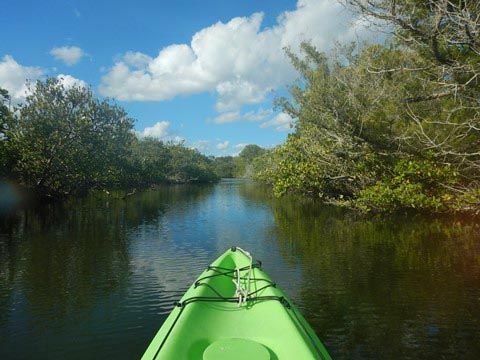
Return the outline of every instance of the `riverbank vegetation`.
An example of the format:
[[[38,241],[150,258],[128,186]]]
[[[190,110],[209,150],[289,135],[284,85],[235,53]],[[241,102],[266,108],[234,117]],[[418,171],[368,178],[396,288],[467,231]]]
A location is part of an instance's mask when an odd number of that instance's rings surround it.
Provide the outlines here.
[[[232,156],[216,157],[214,160],[215,173],[221,178],[252,178],[255,173],[254,165],[256,160],[267,152],[267,150],[255,144],[250,144],[245,146],[237,156]]]
[[[29,85],[29,93],[24,103],[14,107],[10,106],[10,97],[6,90],[0,88],[0,179],[6,179],[31,191],[36,195],[57,199],[81,193],[91,189],[104,190],[146,188],[157,184],[170,183],[176,184],[213,182],[226,177],[251,177],[253,173],[253,160],[266,151],[257,145],[248,145],[236,156],[215,157],[202,155],[198,150],[186,147],[183,143],[164,142],[153,138],[139,138],[134,130],[134,119],[130,118],[124,109],[109,101],[95,98],[91,89],[81,86],[65,87],[60,78],[49,78]]]
[[[106,100],[95,99],[90,88],[75,86],[66,88],[58,78],[50,78],[30,85],[30,92],[24,103],[12,109],[8,105],[10,98],[5,89],[0,92],[0,177],[5,178],[42,196],[60,198],[94,188],[99,189],[130,188],[143,187],[166,182],[175,183],[208,182],[217,180],[213,165],[213,160],[201,154],[197,150],[186,148],[183,144],[167,143],[151,138],[143,139],[138,138],[133,130],[134,120],[120,107]]]
[[[65,88],[60,79],[52,78],[32,84],[24,104],[10,108],[8,92],[0,88],[0,176],[44,195],[58,198],[92,189],[137,188],[162,183],[212,182],[224,177],[254,177],[271,184],[276,195],[298,193],[366,212],[388,212],[412,209],[428,212],[457,212],[480,213],[480,3],[476,1],[343,0],[346,6],[361,14],[386,36],[385,43],[340,45],[328,55],[320,52],[308,42],[301,44],[301,54],[285,49],[301,78],[289,87],[290,96],[276,98],[275,106],[296,119],[295,128],[283,144],[268,151],[255,145],[247,145],[238,156],[208,157],[181,144],[138,138],[133,129],[134,122],[123,109],[107,100],[96,99],[90,89],[76,86]]]
[[[297,120],[294,133],[290,134],[285,143],[256,160],[256,177],[272,184],[276,195],[295,192],[319,198],[325,201],[363,210],[385,212],[410,209],[418,209],[429,212],[480,212],[480,4],[476,1],[446,1],[374,0],[370,1],[346,0],[346,4],[392,35],[384,44],[357,44],[338,48],[330,57],[319,52],[309,43],[302,44],[303,55],[299,56],[287,49],[288,55],[302,78],[290,87],[290,97],[277,98],[277,106]]]

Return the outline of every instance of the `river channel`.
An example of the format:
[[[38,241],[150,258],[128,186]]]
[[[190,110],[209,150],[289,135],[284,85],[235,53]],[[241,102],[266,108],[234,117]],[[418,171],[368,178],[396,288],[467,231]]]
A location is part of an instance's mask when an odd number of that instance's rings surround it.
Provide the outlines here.
[[[297,306],[335,359],[480,359],[480,226],[470,219],[436,219],[410,215],[364,218],[345,210],[294,197],[275,199],[264,185],[249,180],[222,180],[219,184],[165,186],[135,194],[124,199],[98,194],[32,210],[24,210],[0,220],[0,359],[139,359],[173,306],[204,268],[232,245],[241,246],[262,261],[264,269],[288,295]]]

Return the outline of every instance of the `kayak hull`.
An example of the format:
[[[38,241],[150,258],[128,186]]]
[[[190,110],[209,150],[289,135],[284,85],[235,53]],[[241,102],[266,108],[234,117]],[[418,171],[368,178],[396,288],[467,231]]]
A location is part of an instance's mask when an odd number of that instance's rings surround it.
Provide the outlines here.
[[[202,359],[206,360],[217,359],[214,354],[224,351],[224,358],[234,359],[237,355],[241,358],[274,359],[330,359],[329,354],[307,322],[291,302],[258,265],[251,267],[251,258],[238,249],[233,248],[222,255],[208,267],[188,290],[166,320],[143,355],[142,360],[159,359]],[[239,304],[236,280],[250,294],[243,303]]]

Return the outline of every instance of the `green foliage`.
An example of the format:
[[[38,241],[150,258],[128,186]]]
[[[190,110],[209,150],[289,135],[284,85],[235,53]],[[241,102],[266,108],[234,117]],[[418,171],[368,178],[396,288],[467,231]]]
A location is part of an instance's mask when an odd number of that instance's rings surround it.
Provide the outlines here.
[[[233,158],[234,169],[233,172],[234,177],[239,178],[246,177],[247,169],[248,165],[249,165],[247,161],[242,157],[238,156]]]
[[[8,118],[11,117],[11,113],[9,109],[8,104],[10,100],[10,97],[7,90],[0,88],[0,130],[3,134],[3,130],[6,128]]]
[[[167,146],[162,142],[151,138],[147,138],[142,140],[135,139],[132,144],[132,147],[130,155],[124,165],[122,175],[122,185],[129,187],[134,186],[142,187],[157,183],[160,183],[166,180],[166,165],[170,157]]]
[[[253,174],[252,178],[259,179],[263,180],[268,183],[271,183],[270,179],[269,179],[267,174],[272,174],[276,168],[276,164],[274,150],[266,150],[261,156],[257,157],[253,160],[252,165]]]
[[[264,154],[266,150],[257,145],[251,144],[246,146],[245,146],[241,152],[240,151],[239,157],[244,159],[247,163],[252,163],[254,159]]]
[[[266,150],[257,145],[250,144],[245,146],[238,156],[233,159],[234,163],[234,176],[237,177],[252,178],[254,175],[254,161],[258,158],[265,154]]]
[[[124,187],[145,187],[166,182],[173,183],[208,182],[217,180],[218,176],[214,171],[213,161],[200,153],[196,150],[186,148],[183,144],[165,143],[157,139],[151,138],[147,138],[134,141],[129,159],[124,165],[123,178],[120,184]]]
[[[458,204],[452,196],[448,187],[458,183],[458,173],[449,165],[440,165],[430,160],[400,160],[394,168],[394,172],[392,176],[379,181],[374,185],[359,192],[356,205],[368,212],[371,209],[379,211],[392,211],[402,209],[419,209],[431,211],[440,211],[453,210]],[[443,187],[438,185],[443,183]]]
[[[234,158],[231,156],[227,156],[223,157],[216,157],[213,164],[214,166],[214,170],[216,174],[219,178],[231,178],[235,177],[235,167]]]
[[[30,85],[30,94],[23,105],[18,107],[14,115],[5,104],[10,100],[7,92],[0,88],[0,176],[7,177],[25,187],[33,189],[42,195],[59,198],[93,188],[143,187],[165,182],[183,183],[213,181],[218,178],[213,169],[213,161],[195,150],[186,148],[183,144],[164,143],[154,139],[137,139],[133,131],[134,120],[129,117],[124,109],[107,101],[94,98],[91,89],[77,86],[66,88],[58,78],[50,78]]]
[[[183,144],[170,144],[169,147],[170,158],[167,164],[167,169],[166,176],[168,181],[176,183],[201,182],[216,181],[218,178],[213,169],[213,161],[207,157],[199,153],[198,150],[186,148]]]
[[[274,149],[265,158],[260,158],[266,168],[256,174],[256,178],[272,183],[275,194],[279,196],[289,192],[297,192],[321,198],[327,200],[352,196],[365,183],[372,182],[372,178],[376,169],[376,158],[368,153],[368,149],[346,141],[340,141],[331,133],[311,124],[305,124],[294,134],[290,134],[284,144]]]
[[[22,184],[54,197],[60,197],[97,184],[108,183],[118,176],[120,166],[124,159],[134,135],[132,134],[133,120],[129,118],[123,109],[106,101],[95,99],[90,89],[77,86],[65,88],[60,79],[50,78],[44,82],[40,81],[30,87],[31,94],[27,97],[25,103],[19,109],[19,114],[5,132],[8,142],[9,151],[14,155],[14,163],[11,174]]]
[[[395,29],[395,35],[385,44],[339,46],[330,58],[319,52],[308,42],[301,45],[301,55],[285,50],[302,78],[290,86],[290,96],[277,98],[274,105],[298,120],[294,134],[289,135],[286,142],[255,162],[256,177],[272,184],[276,196],[295,192],[367,211],[390,211],[413,209],[435,212],[458,211],[480,212],[480,102],[480,43],[474,35],[480,31],[479,2],[432,2],[376,0],[372,1],[348,0],[347,2],[369,17],[380,19],[388,30]]]
[[[10,169],[8,157],[7,138],[5,133],[10,125],[13,117],[8,105],[10,101],[10,97],[7,90],[0,88],[0,177],[8,176],[7,175]]]

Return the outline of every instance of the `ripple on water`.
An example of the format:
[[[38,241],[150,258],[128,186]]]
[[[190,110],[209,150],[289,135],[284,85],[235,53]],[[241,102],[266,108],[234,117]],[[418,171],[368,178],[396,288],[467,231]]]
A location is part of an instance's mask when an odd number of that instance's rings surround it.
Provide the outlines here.
[[[80,202],[70,207],[49,208],[49,212],[23,219],[13,231],[0,239],[0,359],[20,358],[79,359],[99,357],[121,359],[139,358],[178,300],[206,266],[232,245],[241,246],[263,261],[263,268],[294,302],[336,359],[393,359],[480,358],[480,269],[478,237],[462,227],[439,223],[406,220],[386,222],[373,220],[357,221],[332,208],[288,198],[276,200],[269,197],[265,188],[246,181],[224,181],[214,186],[196,187],[167,187],[139,193],[124,201],[95,201],[94,205]]]

